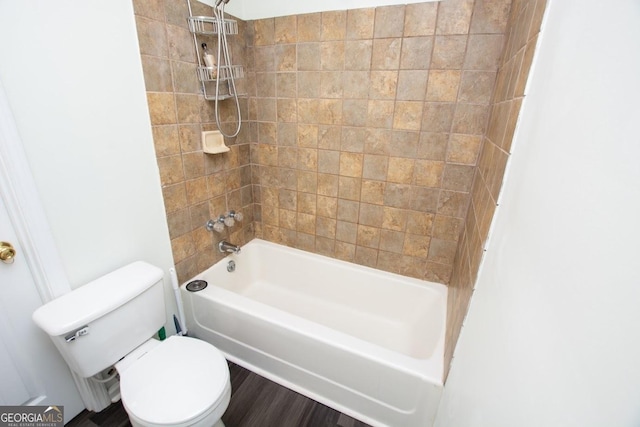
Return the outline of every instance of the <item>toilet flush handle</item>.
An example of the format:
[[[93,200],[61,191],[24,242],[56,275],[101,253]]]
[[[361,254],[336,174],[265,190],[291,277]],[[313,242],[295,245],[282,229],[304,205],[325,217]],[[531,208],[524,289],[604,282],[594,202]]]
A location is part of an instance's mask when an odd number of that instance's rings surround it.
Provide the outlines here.
[[[71,332],[65,336],[65,342],[70,343],[74,341],[78,338],[87,335],[89,332],[89,325],[85,325]]]

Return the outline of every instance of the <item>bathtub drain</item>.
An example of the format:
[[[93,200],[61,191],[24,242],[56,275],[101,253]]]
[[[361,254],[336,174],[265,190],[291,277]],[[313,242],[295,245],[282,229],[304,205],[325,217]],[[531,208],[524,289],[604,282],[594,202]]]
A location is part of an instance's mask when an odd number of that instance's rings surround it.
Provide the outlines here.
[[[195,280],[191,282],[189,282],[186,286],[187,291],[196,292],[205,289],[208,285],[206,281],[202,280]]]

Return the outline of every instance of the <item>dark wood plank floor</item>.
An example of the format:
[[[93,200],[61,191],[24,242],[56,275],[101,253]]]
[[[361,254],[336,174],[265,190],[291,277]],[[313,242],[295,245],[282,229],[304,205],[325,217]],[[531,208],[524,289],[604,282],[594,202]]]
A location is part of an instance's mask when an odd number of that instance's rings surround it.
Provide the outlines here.
[[[232,397],[228,408],[223,417],[224,422],[226,427],[369,427],[364,423],[356,420],[264,378],[235,364],[230,364],[230,369],[232,388]],[[117,402],[101,412],[97,413],[84,411],[66,425],[68,427],[131,427],[130,423],[121,402]]]

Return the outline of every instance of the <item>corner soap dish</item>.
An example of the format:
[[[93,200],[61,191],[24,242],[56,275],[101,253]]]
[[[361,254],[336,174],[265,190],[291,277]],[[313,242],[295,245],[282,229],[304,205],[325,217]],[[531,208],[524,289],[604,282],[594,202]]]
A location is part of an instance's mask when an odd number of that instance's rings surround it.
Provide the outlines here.
[[[203,150],[205,153],[214,154],[222,153],[230,151],[230,148],[226,146],[224,142],[224,138],[220,131],[202,131],[202,140]]]

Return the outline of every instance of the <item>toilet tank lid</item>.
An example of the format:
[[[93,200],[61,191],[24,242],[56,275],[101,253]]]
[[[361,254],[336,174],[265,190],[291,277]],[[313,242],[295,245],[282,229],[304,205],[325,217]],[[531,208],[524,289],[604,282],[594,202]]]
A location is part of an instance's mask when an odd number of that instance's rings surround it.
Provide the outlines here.
[[[164,274],[162,269],[142,261],[136,261],[103,276],[91,282],[57,298],[40,307],[33,314],[33,319],[37,325],[51,336],[59,336],[81,327],[103,316],[139,295],[161,280]]]

